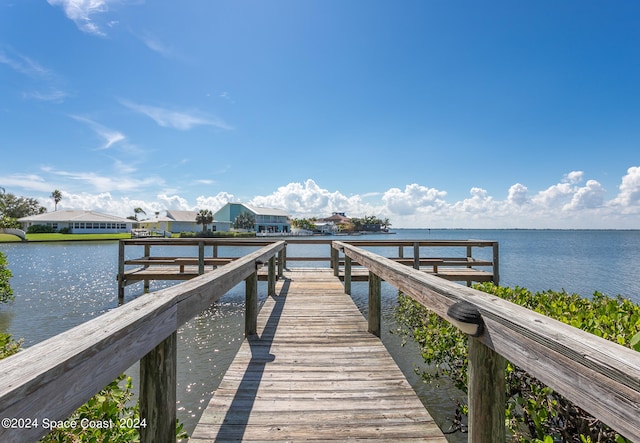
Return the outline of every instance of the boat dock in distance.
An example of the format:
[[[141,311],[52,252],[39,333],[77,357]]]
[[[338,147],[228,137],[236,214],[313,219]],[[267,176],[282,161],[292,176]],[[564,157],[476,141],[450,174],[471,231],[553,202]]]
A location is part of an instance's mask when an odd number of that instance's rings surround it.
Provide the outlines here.
[[[238,240],[230,239],[146,239],[121,240],[120,244],[118,274],[119,298],[123,299],[125,286],[144,280],[146,289],[152,280],[188,280],[213,270],[238,258],[238,249],[249,246],[259,247],[273,243],[273,239]],[[387,252],[387,257],[395,261],[452,281],[465,282],[468,286],[473,282],[499,282],[499,254],[497,242],[481,240],[432,240],[428,241],[354,240],[347,243],[377,251],[382,250]],[[277,259],[279,274],[288,266],[317,268],[319,262],[334,269],[334,273],[343,281],[368,281],[369,271],[356,262],[350,263],[350,270],[345,267],[346,262],[331,248],[332,240],[322,239],[296,239],[286,238],[286,247]],[[181,246],[193,248],[192,254],[187,256],[166,255],[167,246]],[[313,248],[317,255],[292,255],[291,249],[300,246]],[[143,246],[143,256],[136,258],[127,258],[127,248]],[[487,249],[482,258],[474,257],[474,249]],[[266,278],[267,270],[258,273],[260,279]],[[153,255],[159,248],[163,253]],[[225,255],[225,251],[235,252]]]

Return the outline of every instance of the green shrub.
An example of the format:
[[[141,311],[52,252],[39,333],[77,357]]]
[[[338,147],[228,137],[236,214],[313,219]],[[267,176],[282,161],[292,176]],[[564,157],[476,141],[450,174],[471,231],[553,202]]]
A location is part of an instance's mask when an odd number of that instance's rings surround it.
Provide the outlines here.
[[[506,416],[514,441],[526,442],[557,441],[581,443],[588,442],[626,442],[624,438],[516,366],[508,362],[506,373],[507,393]],[[564,292],[547,291],[534,293],[524,288],[505,288],[486,283],[474,287],[624,346],[640,350],[640,307],[629,300],[621,297],[610,297],[597,292],[589,299]],[[450,324],[408,297],[400,294],[396,317],[401,325],[400,333],[412,338],[420,345],[423,358],[430,368],[420,373],[425,381],[432,382],[440,377],[447,377],[466,394],[467,378],[467,338]],[[459,416],[466,412],[466,405],[459,403],[453,416]]]
[[[0,251],[0,303],[4,303],[9,301],[14,298],[12,289],[10,286],[9,282],[12,275],[11,271],[8,269],[6,256]]]
[[[28,226],[27,233],[55,233],[56,231],[52,226],[42,225],[33,225],[29,227]]]
[[[0,360],[10,356],[18,352],[22,344],[22,340],[17,341],[13,340],[12,335],[5,333],[0,333]]]

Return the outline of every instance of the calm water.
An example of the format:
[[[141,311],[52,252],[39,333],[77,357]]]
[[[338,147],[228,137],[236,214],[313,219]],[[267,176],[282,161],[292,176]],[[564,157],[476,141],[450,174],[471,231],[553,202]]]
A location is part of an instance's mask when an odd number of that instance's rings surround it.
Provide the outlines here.
[[[588,296],[598,291],[611,295],[620,294],[640,304],[640,231],[480,230],[397,230],[395,234],[361,237],[357,239],[478,239],[499,241],[501,284],[505,286],[522,286],[533,290],[562,289]],[[13,276],[11,282],[16,298],[12,303],[0,306],[0,329],[24,340],[25,346],[30,346],[117,307],[117,242],[66,242],[64,243],[0,244],[0,251],[6,253]],[[244,306],[244,285],[239,285],[217,303],[179,330],[178,363],[179,372],[178,385],[179,417],[190,433],[242,341]],[[448,401],[446,389],[436,391],[422,384],[412,369],[422,361],[414,346],[398,347],[398,337],[387,332],[393,328],[392,310],[395,305],[396,290],[385,283],[383,296],[385,331],[383,339],[425,403],[433,405]],[[362,311],[366,309],[367,283],[353,283],[353,298]],[[305,245],[291,245],[289,255],[316,255],[316,251]],[[127,287],[126,302],[142,294],[141,284]],[[474,256],[491,258],[492,250],[474,249]],[[431,411],[438,421],[445,420],[449,411]],[[266,295],[266,283],[259,282],[259,294],[262,302]],[[237,250],[221,250],[219,255],[239,255]],[[166,282],[153,282],[151,290],[167,286]],[[328,246],[322,246],[318,253],[328,255]],[[141,256],[143,252],[131,249],[130,256]],[[135,379],[137,371],[135,367],[128,371]],[[179,254],[197,254],[194,249]]]

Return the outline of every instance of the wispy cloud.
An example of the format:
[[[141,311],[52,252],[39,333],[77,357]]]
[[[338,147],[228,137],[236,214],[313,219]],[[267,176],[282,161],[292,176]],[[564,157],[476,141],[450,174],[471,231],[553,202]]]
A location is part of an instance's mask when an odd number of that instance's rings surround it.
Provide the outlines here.
[[[125,100],[120,100],[121,104],[134,111],[142,114],[152,119],[160,126],[174,128],[180,130],[189,130],[196,126],[212,126],[226,130],[233,130],[232,126],[215,116],[204,113],[197,110],[187,111],[175,110],[153,106],[140,104]]]
[[[163,56],[170,58],[174,56],[173,48],[165,44],[155,37],[148,34],[141,36],[140,38],[147,47],[153,51],[158,53]]]
[[[5,51],[0,51],[0,63],[7,65],[15,71],[33,78],[40,78],[48,76],[50,71],[37,62],[26,56],[19,54],[8,55]]]
[[[60,6],[64,11],[66,16],[76,24],[81,31],[98,36],[105,36],[106,34],[94,20],[94,16],[107,12],[109,4],[115,2],[112,0],[48,0],[48,3],[53,6]]]
[[[71,117],[78,121],[85,123],[101,137],[106,141],[99,149],[108,149],[113,146],[113,145],[126,139],[125,135],[118,131],[110,129],[88,118],[82,116],[72,115]]]
[[[52,168],[46,168],[47,173],[76,182],[82,183],[82,187],[90,186],[98,192],[130,192],[137,191],[152,186],[163,186],[164,180],[158,177],[152,177],[140,178],[132,177],[127,174],[112,174],[106,175],[85,171],[76,172],[72,171],[65,171]]]
[[[0,182],[4,188],[9,189],[7,188],[13,187],[20,188],[31,191],[46,192],[52,190],[51,185],[41,175],[35,174],[23,174],[17,173],[6,176],[0,177]]]
[[[61,103],[68,94],[54,85],[60,81],[56,77],[55,73],[29,57],[10,49],[8,50],[0,50],[0,64],[4,64],[16,72],[25,76],[33,81],[34,85],[30,87],[30,91],[21,93],[24,98],[57,103]],[[43,88],[46,92],[39,89]]]
[[[45,101],[55,103],[62,103],[68,95],[67,93],[61,90],[57,89],[52,89],[47,92],[36,91],[24,92],[22,97],[29,99],[33,99],[41,101]]]

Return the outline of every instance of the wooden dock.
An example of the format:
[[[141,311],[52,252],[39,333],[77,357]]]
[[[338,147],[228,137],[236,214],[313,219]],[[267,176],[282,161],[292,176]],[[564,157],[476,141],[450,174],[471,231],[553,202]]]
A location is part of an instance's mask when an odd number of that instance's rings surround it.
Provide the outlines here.
[[[368,331],[368,324],[331,269],[286,271],[276,286],[276,295],[268,298],[261,310],[258,319],[258,335],[247,337],[205,411],[190,440],[198,443],[218,441],[285,441],[366,439],[370,441],[415,441],[446,442],[445,438],[379,339]]]

